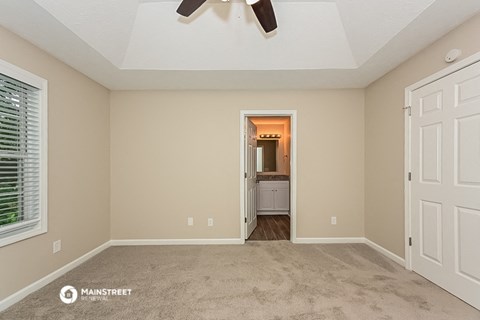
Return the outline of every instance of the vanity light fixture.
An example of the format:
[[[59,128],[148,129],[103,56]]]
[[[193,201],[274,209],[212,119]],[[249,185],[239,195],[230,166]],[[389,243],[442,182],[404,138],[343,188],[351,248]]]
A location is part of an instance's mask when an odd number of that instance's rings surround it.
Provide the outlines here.
[[[261,139],[279,139],[281,138],[281,134],[260,134],[259,137]]]

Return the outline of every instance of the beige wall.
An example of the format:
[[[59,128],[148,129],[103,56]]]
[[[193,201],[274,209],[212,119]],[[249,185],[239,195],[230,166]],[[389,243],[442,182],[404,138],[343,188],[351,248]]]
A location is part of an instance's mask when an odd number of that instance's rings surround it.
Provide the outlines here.
[[[110,239],[109,218],[109,91],[81,74],[4,29],[0,27],[0,59],[16,65],[48,80],[48,132],[49,136],[48,197],[48,233],[0,248],[0,274],[4,275],[1,280],[0,289],[0,300],[10,295],[104,243]],[[62,239],[62,251],[52,255],[52,241]]]
[[[404,88],[442,69],[448,65],[443,60],[449,49],[458,48],[463,51],[462,59],[480,51],[480,16],[479,14],[424,50],[366,88],[365,114],[366,126],[365,124],[366,150],[365,219],[366,237],[398,255],[404,258],[404,208],[403,199],[404,177],[404,119],[402,107],[404,106]]]
[[[111,92],[111,229],[112,239],[240,238],[239,135],[240,109],[298,109],[298,176],[297,237],[356,237],[364,235],[364,90],[325,90],[321,91],[230,92],[190,91],[137,91]],[[338,225],[330,226],[331,215],[337,215]],[[191,151],[179,148],[186,141],[190,141]],[[194,217],[194,227],[188,227],[186,223],[189,216]],[[214,217],[214,227],[207,227],[207,217]]]

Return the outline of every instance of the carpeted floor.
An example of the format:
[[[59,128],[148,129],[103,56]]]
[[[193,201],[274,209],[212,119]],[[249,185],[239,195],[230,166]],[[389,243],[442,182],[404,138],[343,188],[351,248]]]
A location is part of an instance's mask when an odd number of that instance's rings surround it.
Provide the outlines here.
[[[294,245],[287,241],[249,242],[245,245],[229,246],[164,246],[112,247],[103,252],[0,314],[0,319],[18,320],[23,319],[188,319],[196,320],[209,319],[272,319],[312,320],[331,319],[341,320],[350,319],[391,319],[410,320],[421,319],[444,320],[450,319],[461,320],[480,320],[480,312],[414,273],[410,272],[363,244],[330,245]],[[80,288],[97,289],[131,289],[131,295],[102,297],[108,300],[91,301],[92,296],[80,296]],[[59,291],[65,285],[73,285],[79,292],[79,298],[73,304],[63,304],[59,298]]]

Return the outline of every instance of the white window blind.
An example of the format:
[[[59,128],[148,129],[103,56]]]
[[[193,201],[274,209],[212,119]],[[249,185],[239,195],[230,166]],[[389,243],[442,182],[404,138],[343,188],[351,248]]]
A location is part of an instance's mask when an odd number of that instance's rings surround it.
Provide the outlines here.
[[[14,242],[46,231],[46,221],[42,221],[45,216],[42,211],[42,129],[42,89],[0,72],[0,246]]]

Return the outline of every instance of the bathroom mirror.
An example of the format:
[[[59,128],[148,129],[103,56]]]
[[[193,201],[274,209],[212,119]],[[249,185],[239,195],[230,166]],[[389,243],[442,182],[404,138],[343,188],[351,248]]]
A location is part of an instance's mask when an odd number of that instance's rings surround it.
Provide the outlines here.
[[[277,172],[277,156],[278,140],[257,140],[257,172]]]

